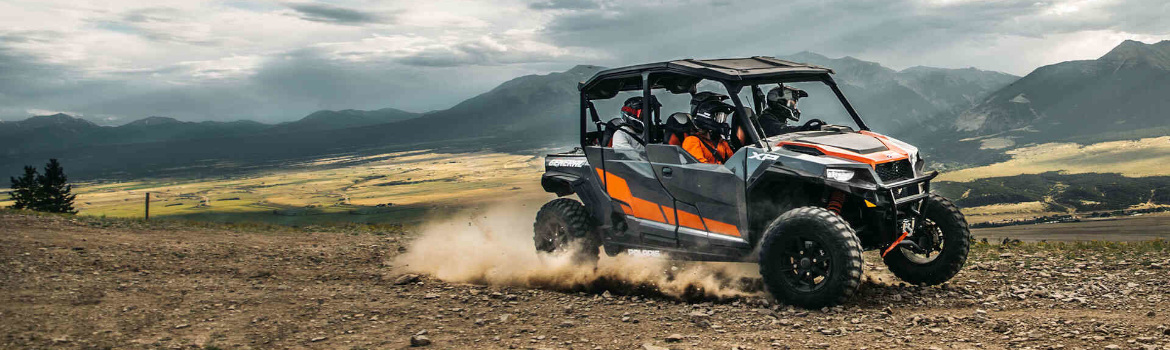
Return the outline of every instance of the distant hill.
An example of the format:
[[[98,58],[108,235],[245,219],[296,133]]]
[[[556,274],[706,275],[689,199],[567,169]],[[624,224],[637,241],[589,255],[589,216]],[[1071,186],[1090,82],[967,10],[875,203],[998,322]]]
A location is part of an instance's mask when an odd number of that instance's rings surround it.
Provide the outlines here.
[[[185,122],[171,118],[154,116],[138,120],[116,127],[103,128],[103,132],[93,137],[93,144],[127,144],[149,142],[161,142],[179,140],[217,138],[252,134],[268,129],[270,125],[252,121],[217,122],[213,121],[195,122]]]
[[[0,152],[11,154],[48,147],[59,149],[81,146],[86,144],[89,135],[103,128],[89,121],[59,113],[54,115],[36,116],[20,121],[0,123]]]
[[[267,129],[272,126],[252,121],[216,122],[186,122],[164,117],[149,117],[118,126],[100,126],[84,119],[62,114],[45,116],[37,116],[21,121],[0,123],[0,148],[10,155],[33,150],[38,151],[66,150],[81,147],[110,144],[128,144],[148,142],[160,142],[190,139],[200,139],[251,134]]]
[[[1041,67],[1014,83],[992,94],[985,100],[958,116],[953,125],[956,130],[975,136],[984,136],[1028,127],[1027,133],[1013,133],[1017,136],[1025,135],[1045,139],[1066,139],[1073,136],[1167,126],[1170,97],[1170,40],[1148,45],[1135,41],[1125,41],[1103,56],[1095,60],[1072,61]]]
[[[870,127],[877,131],[897,136],[907,130],[971,107],[980,101],[989,93],[1005,86],[1020,78],[1006,73],[969,68],[961,69],[950,69],[918,66],[898,71],[874,62],[847,57],[833,59],[812,52],[802,52],[780,58],[793,61],[819,65],[835,69],[835,78],[842,90]],[[833,106],[807,106],[801,108],[812,110],[819,107],[823,110],[840,108]],[[819,99],[819,103],[837,104],[836,99]]]
[[[336,111],[330,110],[323,110],[315,112],[297,121],[278,124],[267,131],[274,132],[294,132],[320,130],[338,129],[396,122],[419,117],[421,114],[390,108],[369,111],[349,109]]]
[[[1071,61],[1040,67],[1024,77],[990,94],[976,105],[956,115],[946,122],[927,125],[913,139],[925,140],[947,157],[969,163],[979,163],[997,150],[1030,143],[1059,141],[1096,142],[1156,136],[1170,134],[1170,80],[1170,40],[1148,45],[1135,41],[1125,41],[1098,59]]]
[[[577,84],[587,79],[604,68],[596,66],[580,65],[566,71],[540,75],[530,75],[518,77],[505,82],[493,89],[464,101],[448,109],[429,112],[420,117],[399,122],[338,130],[320,135],[328,139],[321,142],[334,146],[349,145],[356,147],[398,143],[427,142],[473,138],[484,138],[481,144],[494,146],[521,145],[531,146],[545,142],[561,141],[567,144],[574,140],[578,132],[577,123],[579,117]]]
[[[94,145],[125,144],[223,138],[270,133],[288,133],[315,132],[390,123],[415,118],[421,115],[392,108],[367,111],[350,109],[337,111],[325,110],[315,112],[299,120],[273,125],[244,120],[225,122],[212,121],[194,122],[180,121],[169,117],[153,116],[137,120],[118,126],[99,126],[85,119],[64,114],[37,116],[15,122],[0,122],[0,148],[9,154],[32,150],[57,150]]]
[[[372,111],[318,111],[296,122],[269,125],[247,122],[221,123],[208,122],[200,123],[183,122],[168,118],[152,117],[115,127],[103,127],[64,115],[54,116],[60,125],[78,125],[59,129],[47,124],[38,133],[52,133],[55,137],[29,137],[18,140],[0,139],[0,169],[16,172],[21,164],[40,164],[45,158],[57,157],[70,167],[71,175],[83,177],[110,174],[150,176],[185,169],[210,169],[225,164],[278,164],[286,160],[391,146],[406,149],[417,143],[483,139],[469,142],[467,147],[529,148],[544,142],[561,141],[566,144],[575,139],[578,113],[576,84],[602,69],[595,66],[579,66],[564,72],[518,77],[480,95],[462,102],[449,109],[418,114],[392,109]],[[23,122],[0,123],[0,135],[30,128]],[[39,121],[44,117],[33,117],[28,121]]]

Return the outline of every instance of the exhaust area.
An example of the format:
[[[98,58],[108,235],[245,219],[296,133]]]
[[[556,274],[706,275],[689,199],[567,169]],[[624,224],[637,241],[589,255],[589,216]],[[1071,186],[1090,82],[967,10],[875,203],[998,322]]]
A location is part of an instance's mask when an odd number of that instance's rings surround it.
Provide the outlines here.
[[[756,264],[686,262],[654,257],[622,255],[611,257],[603,254],[597,266],[574,264],[568,254],[555,255],[535,252],[533,237],[533,223],[536,207],[517,204],[504,204],[462,214],[449,219],[431,221],[422,227],[421,233],[393,263],[402,272],[426,274],[442,280],[483,285],[534,288],[570,292],[603,293],[607,291],[614,294],[665,298],[687,301],[723,301],[742,298],[765,296]]]

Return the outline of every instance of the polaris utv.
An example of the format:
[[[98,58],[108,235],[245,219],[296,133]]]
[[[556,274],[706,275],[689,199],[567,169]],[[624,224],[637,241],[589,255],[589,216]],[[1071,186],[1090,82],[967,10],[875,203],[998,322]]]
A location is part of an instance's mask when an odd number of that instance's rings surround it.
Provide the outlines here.
[[[971,237],[964,217],[950,201],[930,192],[930,182],[939,173],[924,171],[924,162],[915,147],[870,130],[836,85],[829,68],[764,57],[705,60],[686,59],[604,70],[580,84],[580,147],[570,152],[547,155],[541,184],[545,190],[562,197],[575,194],[580,201],[560,197],[542,206],[536,217],[533,236],[538,252],[568,251],[586,262],[597,262],[600,246],[610,256],[628,252],[662,254],[674,259],[706,261],[758,262],[765,287],[777,300],[812,309],[846,302],[862,282],[863,250],[878,250],[890,271],[906,283],[932,285],[948,281],[964,266]],[[722,164],[702,164],[678,145],[669,143],[660,105],[649,103],[641,140],[645,140],[645,151],[604,146],[615,125],[602,121],[594,101],[613,99],[620,93],[633,94],[654,102],[654,94],[696,94],[698,83],[724,88],[735,109],[727,122],[738,133],[727,133],[726,138],[739,137],[737,150]],[[814,118],[793,132],[765,136],[754,111],[764,107],[762,85],[811,83],[830,90],[855,125],[833,125]],[[686,113],[674,113],[670,118],[692,118]],[[751,101],[739,96],[747,88]]]

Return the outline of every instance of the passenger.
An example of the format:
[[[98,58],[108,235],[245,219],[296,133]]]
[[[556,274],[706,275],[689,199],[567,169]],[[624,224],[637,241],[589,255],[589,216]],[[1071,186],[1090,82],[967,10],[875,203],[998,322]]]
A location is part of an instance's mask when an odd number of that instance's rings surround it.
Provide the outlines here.
[[[714,164],[723,164],[733,153],[731,147],[723,136],[731,129],[727,123],[727,117],[735,108],[721,101],[727,96],[715,94],[699,93],[692,100],[692,112],[696,131],[684,139],[682,147],[695,158],[703,163]]]
[[[773,136],[781,134],[800,130],[800,126],[791,126],[787,125],[788,121],[799,121],[800,117],[800,111],[796,107],[796,103],[800,98],[808,96],[807,92],[796,88],[780,85],[779,87],[771,89],[766,96],[767,106],[760,114],[758,120],[765,133],[765,137]]]
[[[621,111],[621,117],[622,121],[620,127],[613,133],[611,141],[611,147],[618,149],[631,149],[639,151],[644,151],[645,145],[642,135],[644,128],[645,116],[649,112],[643,113],[643,97],[631,97],[624,102]],[[652,104],[657,102],[652,100]]]

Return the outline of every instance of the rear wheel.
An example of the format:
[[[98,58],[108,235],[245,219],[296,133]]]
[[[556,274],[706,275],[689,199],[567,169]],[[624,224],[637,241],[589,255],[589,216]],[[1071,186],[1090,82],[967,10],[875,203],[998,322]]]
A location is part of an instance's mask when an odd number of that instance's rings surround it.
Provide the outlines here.
[[[766,287],[778,300],[791,304],[808,308],[817,308],[836,305],[844,302],[856,291],[861,281],[863,260],[861,244],[852,228],[837,214],[823,208],[813,207],[802,207],[785,212],[767,227],[760,249],[760,272]]]
[[[595,263],[599,258],[600,241],[595,229],[591,224],[589,214],[583,205],[578,201],[566,198],[559,198],[547,203],[538,211],[534,225],[534,241],[536,250],[540,252],[563,254],[571,254],[575,262],[584,263]]]
[[[971,237],[965,217],[947,198],[932,194],[923,200],[922,209],[923,218],[914,223],[914,234],[905,239],[914,241],[920,249],[916,251],[901,247],[889,252],[884,258],[884,262],[892,273],[903,281],[914,284],[936,285],[948,281],[960,271],[967,259]]]

